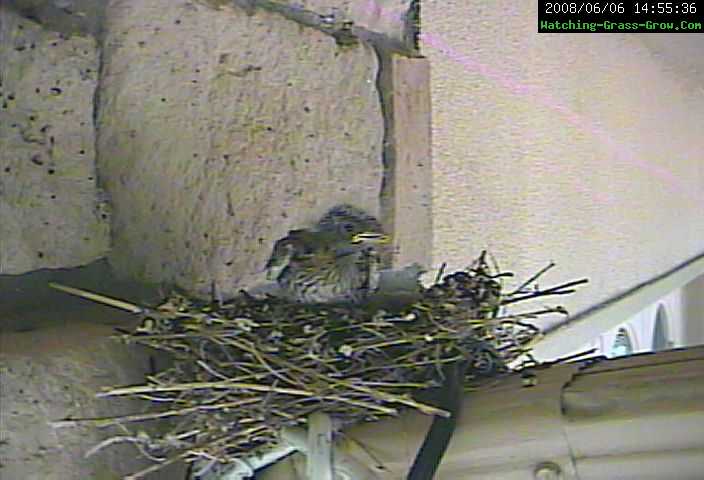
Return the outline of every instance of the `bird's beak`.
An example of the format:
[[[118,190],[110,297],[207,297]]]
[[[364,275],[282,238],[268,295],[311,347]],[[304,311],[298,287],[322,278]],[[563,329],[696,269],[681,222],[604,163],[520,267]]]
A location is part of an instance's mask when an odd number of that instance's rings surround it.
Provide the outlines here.
[[[391,237],[387,235],[381,233],[373,232],[363,232],[358,234],[357,234],[352,238],[351,243],[356,244],[387,244],[391,242]]]

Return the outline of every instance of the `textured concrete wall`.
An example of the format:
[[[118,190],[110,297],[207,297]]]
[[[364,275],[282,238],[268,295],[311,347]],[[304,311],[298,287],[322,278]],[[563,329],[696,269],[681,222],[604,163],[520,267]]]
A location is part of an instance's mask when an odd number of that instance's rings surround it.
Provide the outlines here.
[[[99,101],[99,166],[114,207],[112,264],[120,271],[147,280],[173,282],[206,295],[214,281],[225,296],[234,292],[262,269],[274,241],[293,228],[313,222],[335,203],[350,202],[377,214],[382,175],[383,122],[376,87],[377,61],[373,50],[367,46],[339,47],[331,36],[257,9],[248,14],[236,8],[213,9],[204,4],[167,0],[114,0],[107,5],[102,86]]]
[[[70,267],[87,263],[104,255],[109,246],[109,220],[105,204],[100,201],[96,185],[93,114],[92,101],[97,79],[98,57],[95,41],[91,38],[75,37],[68,38],[55,32],[45,30],[35,23],[21,18],[9,10],[0,8],[0,274],[16,274],[44,267]]]
[[[48,308],[23,315],[22,324],[29,325],[39,322],[52,326],[33,331],[11,332],[3,331],[0,337],[0,373],[2,377],[0,398],[0,479],[87,480],[113,480],[147,467],[151,462],[140,456],[135,446],[119,441],[87,458],[86,453],[107,438],[126,435],[125,431],[117,426],[97,428],[89,424],[55,427],[51,423],[68,418],[99,418],[143,412],[146,403],[122,399],[96,399],[94,394],[102,388],[143,382],[148,367],[147,352],[134,346],[126,346],[107,338],[113,330],[104,321],[119,321],[124,327],[127,315],[93,306],[72,311],[62,311],[57,303]],[[183,478],[183,467],[179,466],[148,478],[163,479]],[[0,314],[0,327],[5,327],[9,317]],[[85,322],[77,321],[80,316],[91,319]]]
[[[446,2],[425,2],[423,10],[423,53],[430,57],[432,69],[434,201],[434,266],[446,260],[452,268],[464,265],[484,248],[489,248],[504,267],[525,278],[552,259],[559,265],[540,284],[588,276],[592,282],[572,297],[558,299],[575,313],[657,276],[704,251],[704,92],[701,75],[671,67],[652,54],[637,35],[537,35],[536,2],[497,1],[490,4],[476,0],[454,0]]]

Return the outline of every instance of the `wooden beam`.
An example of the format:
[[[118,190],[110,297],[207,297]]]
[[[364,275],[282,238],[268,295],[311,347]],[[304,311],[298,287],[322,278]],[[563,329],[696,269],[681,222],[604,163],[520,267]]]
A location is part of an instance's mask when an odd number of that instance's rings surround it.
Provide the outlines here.
[[[320,412],[312,413],[308,418],[308,444],[307,473],[309,480],[333,480],[332,453],[332,431],[333,427],[331,418],[327,414]]]
[[[379,83],[385,116],[386,134],[384,156],[386,164],[384,187],[382,191],[382,215],[390,232],[394,236],[392,266],[396,268],[416,263],[427,268],[431,267],[432,231],[431,108],[430,95],[430,64],[427,58],[411,58],[395,54],[381,56],[381,74]]]

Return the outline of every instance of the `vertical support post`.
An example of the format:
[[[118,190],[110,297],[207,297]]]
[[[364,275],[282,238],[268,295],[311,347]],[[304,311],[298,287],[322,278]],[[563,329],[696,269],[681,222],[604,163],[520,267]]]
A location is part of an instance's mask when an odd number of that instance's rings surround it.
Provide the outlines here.
[[[391,266],[397,268],[417,263],[426,268],[430,268],[432,248],[432,223],[431,114],[430,89],[430,66],[429,59],[382,53],[379,83],[386,125],[386,133],[384,154],[385,160],[385,180],[382,192],[382,217],[394,240],[394,252]]]
[[[332,421],[329,415],[319,412],[311,414],[308,418],[308,443],[307,466],[307,473],[309,480],[333,480],[332,453]]]

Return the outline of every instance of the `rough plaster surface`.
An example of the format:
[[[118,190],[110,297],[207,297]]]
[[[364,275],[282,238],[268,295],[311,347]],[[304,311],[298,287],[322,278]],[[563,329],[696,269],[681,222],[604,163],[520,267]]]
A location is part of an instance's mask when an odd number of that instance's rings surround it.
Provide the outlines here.
[[[87,263],[104,255],[109,246],[109,226],[108,213],[99,199],[96,183],[92,100],[97,79],[97,51],[93,38],[65,37],[57,33],[46,31],[33,22],[23,19],[5,8],[0,9],[0,274],[17,274],[44,267],[71,267]]]
[[[704,250],[704,92],[700,78],[660,62],[636,35],[549,35],[536,33],[536,2],[455,0],[423,4],[423,51],[432,64],[434,257],[435,267],[445,260],[452,269],[465,265],[483,249],[488,247],[503,267],[525,278],[552,259],[559,266],[541,281],[541,285],[587,276],[592,282],[572,297],[558,299],[574,314],[668,271]]]
[[[49,423],[68,418],[104,417],[143,412],[145,403],[118,399],[96,399],[95,394],[101,387],[142,383],[148,364],[146,352],[134,346],[124,346],[108,338],[112,329],[96,323],[95,316],[90,322],[80,323],[69,312],[34,311],[31,317],[41,316],[53,323],[51,327],[17,333],[3,332],[0,342],[0,373],[2,377],[0,398],[0,479],[115,480],[150,465],[132,446],[117,443],[87,458],[85,454],[104,439],[126,433],[114,426],[100,429],[85,424],[71,427],[54,428]],[[170,474],[158,475],[148,478],[184,478],[172,469]],[[25,323],[35,323],[27,315]],[[8,319],[0,318],[0,325]]]
[[[261,271],[274,241],[292,228],[312,223],[334,204],[349,201],[377,215],[382,175],[383,121],[376,87],[377,61],[372,49],[366,46],[338,47],[330,36],[301,26],[278,15],[257,10],[251,15],[234,8],[214,9],[202,4],[168,0],[121,0],[107,5],[102,88],[99,101],[99,168],[114,205],[112,264],[118,271],[150,281],[172,282],[195,293],[210,294],[212,282],[225,297],[235,292]]]

